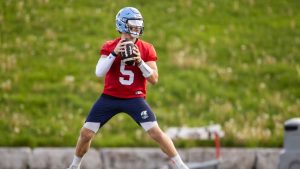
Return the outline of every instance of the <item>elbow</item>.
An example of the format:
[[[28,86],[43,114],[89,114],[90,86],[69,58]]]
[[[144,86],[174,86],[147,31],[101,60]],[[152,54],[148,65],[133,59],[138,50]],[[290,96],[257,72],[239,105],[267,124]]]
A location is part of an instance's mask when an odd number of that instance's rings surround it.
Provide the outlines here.
[[[158,82],[158,78],[155,78],[147,80],[151,83],[149,84],[156,85]]]
[[[149,77],[148,80],[152,85],[156,85],[158,82],[158,75],[159,74],[155,73],[151,76],[150,75],[150,79]]]
[[[155,80],[150,84],[155,85],[158,83],[158,80]]]
[[[96,76],[100,78],[100,77],[104,77],[106,73],[102,71],[96,70],[95,73]]]

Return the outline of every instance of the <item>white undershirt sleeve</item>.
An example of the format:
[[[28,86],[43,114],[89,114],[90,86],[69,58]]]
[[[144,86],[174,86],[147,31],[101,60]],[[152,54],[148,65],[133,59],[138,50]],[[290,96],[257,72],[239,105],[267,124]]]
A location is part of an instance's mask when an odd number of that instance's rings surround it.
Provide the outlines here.
[[[101,77],[105,76],[108,71],[110,68],[115,59],[115,58],[116,57],[111,54],[110,54],[106,57],[100,57],[100,58],[96,66],[96,68],[95,73],[97,77]]]

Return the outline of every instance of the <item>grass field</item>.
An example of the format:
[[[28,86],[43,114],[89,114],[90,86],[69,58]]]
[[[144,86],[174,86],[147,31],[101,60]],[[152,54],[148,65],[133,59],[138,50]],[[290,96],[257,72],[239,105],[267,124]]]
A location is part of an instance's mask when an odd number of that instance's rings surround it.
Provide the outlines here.
[[[283,144],[283,122],[290,118],[300,116],[300,55],[300,0],[203,0],[199,1],[187,0],[163,1],[154,0],[150,1],[68,0],[1,0],[0,21],[1,38],[0,55],[0,146],[74,146],[81,127],[89,110],[102,91],[103,81],[96,78],[94,74],[95,65],[99,57],[99,50],[104,41],[118,37],[115,27],[115,16],[119,9],[125,6],[135,6],[143,13],[145,24],[145,33],[142,39],[151,42],[155,46],[159,58],[158,65],[160,77],[159,82],[156,86],[148,86],[148,101],[157,115],[160,126],[164,129],[173,126],[201,126],[217,123],[222,125],[226,135],[222,140],[223,146],[268,147],[277,147]],[[100,132],[93,142],[93,146],[155,146],[154,142],[126,115],[121,114],[112,119]],[[178,141],[175,145],[183,147],[212,145],[211,143],[190,141]]]

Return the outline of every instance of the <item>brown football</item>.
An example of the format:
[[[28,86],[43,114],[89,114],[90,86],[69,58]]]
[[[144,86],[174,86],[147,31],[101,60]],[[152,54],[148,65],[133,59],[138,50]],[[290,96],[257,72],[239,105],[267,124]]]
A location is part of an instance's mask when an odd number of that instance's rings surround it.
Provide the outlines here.
[[[134,61],[133,57],[135,57],[135,56],[133,52],[134,44],[132,43],[127,43],[125,46],[125,48],[124,52],[121,52],[121,59],[124,63],[125,62],[126,65],[133,65],[134,63]],[[123,42],[125,41],[129,41],[128,39],[124,39]]]

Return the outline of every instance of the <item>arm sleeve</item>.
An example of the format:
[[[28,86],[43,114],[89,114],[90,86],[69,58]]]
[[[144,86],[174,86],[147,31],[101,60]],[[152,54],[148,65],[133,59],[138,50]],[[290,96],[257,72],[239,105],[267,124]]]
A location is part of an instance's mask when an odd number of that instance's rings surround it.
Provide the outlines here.
[[[107,43],[105,43],[102,47],[100,51],[100,59],[99,59],[97,64],[96,66],[95,73],[97,77],[101,77],[105,76],[108,71],[110,68],[115,59],[115,56],[111,55],[111,52],[108,47]],[[104,56],[106,57],[103,57]]]
[[[115,56],[111,55],[113,54],[108,54],[110,55],[105,57],[100,57],[100,58],[96,66],[95,73],[97,77],[101,77],[105,76],[108,71],[113,63],[115,59]]]

